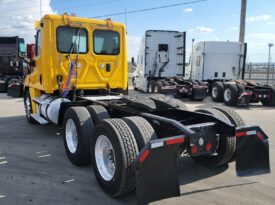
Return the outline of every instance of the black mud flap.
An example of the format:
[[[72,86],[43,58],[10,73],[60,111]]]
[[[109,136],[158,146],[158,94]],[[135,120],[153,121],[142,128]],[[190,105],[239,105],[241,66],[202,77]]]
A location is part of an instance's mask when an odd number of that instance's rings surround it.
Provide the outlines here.
[[[7,95],[13,97],[23,97],[23,84],[21,79],[12,79],[9,83],[7,89]]]
[[[7,80],[3,78],[4,79],[0,78],[0,93],[6,92],[7,90]]]
[[[270,173],[269,149],[268,137],[259,127],[255,126],[253,127],[249,127],[237,128],[236,135],[237,146],[236,149],[236,171],[238,176],[249,176],[263,174]]]
[[[209,87],[205,86],[193,86],[192,91],[192,92],[191,96],[192,100],[202,100],[206,98],[208,94],[207,92],[207,88]]]
[[[251,102],[252,92],[250,91],[246,91],[244,92],[238,97],[237,102],[237,106],[249,106],[250,100]]]
[[[184,136],[178,136],[174,137],[166,138],[158,140],[153,140],[146,144],[146,145],[141,151],[136,161],[136,191],[137,203],[140,205],[147,204],[151,202],[167,198],[173,197],[180,196],[180,191],[178,177],[178,168],[177,168],[179,153],[179,146],[184,143]]]

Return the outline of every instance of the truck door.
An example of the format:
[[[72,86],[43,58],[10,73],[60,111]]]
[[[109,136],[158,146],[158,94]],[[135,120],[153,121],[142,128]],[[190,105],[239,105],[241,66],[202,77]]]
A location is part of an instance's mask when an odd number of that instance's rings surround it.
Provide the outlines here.
[[[36,43],[35,50],[35,64],[32,69],[32,74],[31,72],[29,81],[32,86],[33,87],[37,89],[42,89],[42,82],[43,78],[42,73],[42,57],[41,52],[42,52],[41,48],[42,42],[42,30],[39,29],[36,34],[35,45]],[[39,68],[41,69],[38,69]]]

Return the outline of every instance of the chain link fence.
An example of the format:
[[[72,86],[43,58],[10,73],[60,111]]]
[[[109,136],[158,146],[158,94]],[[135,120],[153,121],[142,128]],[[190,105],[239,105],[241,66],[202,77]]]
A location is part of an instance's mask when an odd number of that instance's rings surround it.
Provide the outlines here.
[[[275,85],[275,63],[272,63],[268,65],[268,63],[248,63],[246,66],[245,75],[245,79],[248,80],[253,80],[259,83],[263,84],[267,84],[267,82],[268,80],[268,84],[272,84]],[[268,68],[269,66],[269,76],[268,73]]]

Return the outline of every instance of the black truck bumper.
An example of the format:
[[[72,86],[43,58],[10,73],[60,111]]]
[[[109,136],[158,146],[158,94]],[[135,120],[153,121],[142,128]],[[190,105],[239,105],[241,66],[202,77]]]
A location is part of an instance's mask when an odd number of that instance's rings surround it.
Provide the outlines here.
[[[178,167],[177,167],[179,155],[179,147],[184,147],[189,146],[190,140],[192,136],[183,135],[164,139],[152,140],[142,149],[136,161],[136,181],[137,179],[136,192],[137,200],[138,204],[147,204],[153,201],[160,200],[166,198],[180,196],[180,190],[178,178]],[[248,176],[269,173],[270,171],[269,156],[269,150],[268,137],[259,127],[255,126],[253,127],[247,127],[237,128],[235,136],[236,138],[236,172],[238,176]],[[195,155],[204,155],[207,150],[205,151],[198,149],[200,151]]]

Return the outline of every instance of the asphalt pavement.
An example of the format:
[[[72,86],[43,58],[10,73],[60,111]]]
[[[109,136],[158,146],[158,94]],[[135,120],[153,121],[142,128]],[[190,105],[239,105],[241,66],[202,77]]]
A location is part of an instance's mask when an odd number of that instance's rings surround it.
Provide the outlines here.
[[[131,193],[125,196],[114,199],[110,197],[101,190],[95,178],[91,167],[77,167],[71,164],[66,155],[60,128],[54,125],[31,125],[26,121],[24,113],[23,102],[21,98],[9,98],[4,94],[0,94],[0,205],[23,205],[27,204],[48,205],[63,205],[114,204],[136,204],[135,193]],[[235,171],[235,163],[231,163],[228,167],[224,167],[216,169],[210,169],[202,167],[193,162],[190,158],[182,158],[179,163],[179,175],[181,196],[158,201],[151,204],[231,204],[274,204],[275,198],[275,176],[274,171],[270,174],[258,176],[241,178],[236,176]],[[260,125],[268,135],[270,142],[270,155],[271,171],[275,170],[275,109],[264,107],[259,104],[255,104],[247,108],[234,108],[243,118],[247,125]],[[185,101],[188,109],[193,110],[197,108],[206,107],[213,105],[210,99],[207,99],[203,102],[195,102]]]

